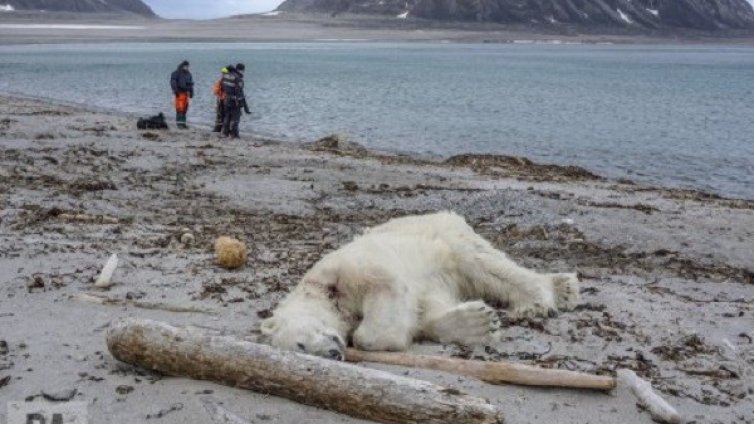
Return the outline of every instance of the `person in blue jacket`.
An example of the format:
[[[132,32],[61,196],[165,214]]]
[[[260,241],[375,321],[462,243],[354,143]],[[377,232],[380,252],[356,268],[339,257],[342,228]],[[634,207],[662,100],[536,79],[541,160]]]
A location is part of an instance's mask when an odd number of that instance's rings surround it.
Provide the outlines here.
[[[183,61],[171,75],[171,86],[175,99],[176,119],[177,127],[181,129],[188,128],[186,123],[190,100],[194,95],[194,84],[192,75],[189,69],[190,65],[188,61]]]

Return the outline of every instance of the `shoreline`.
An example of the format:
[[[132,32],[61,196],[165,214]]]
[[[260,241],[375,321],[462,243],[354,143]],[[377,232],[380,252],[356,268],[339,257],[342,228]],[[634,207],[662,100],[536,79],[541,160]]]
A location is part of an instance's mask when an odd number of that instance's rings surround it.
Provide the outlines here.
[[[478,232],[524,266],[547,272],[580,272],[583,302],[576,311],[548,319],[515,320],[502,308],[496,308],[504,325],[503,338],[489,349],[418,343],[411,352],[496,361],[505,359],[547,367],[606,374],[629,367],[646,379],[685,417],[701,423],[743,421],[750,416],[754,373],[751,323],[754,318],[754,202],[716,199],[686,192],[648,189],[603,179],[577,168],[535,164],[519,157],[459,155],[439,162],[375,152],[333,139],[299,145],[245,137],[237,141],[219,140],[203,130],[137,131],[131,117],[0,95],[0,281],[0,323],[7,352],[0,351],[0,395],[9,400],[40,399],[42,393],[73,393],[71,399],[87,403],[92,422],[137,423],[158,413],[165,424],[193,422],[207,416],[200,399],[208,395],[248,422],[360,423],[364,422],[277,398],[205,382],[159,376],[119,364],[106,350],[104,335],[112,318],[147,317],[180,325],[196,325],[256,339],[260,322],[320,256],[339,247],[365,228],[401,215],[451,209],[463,215]],[[485,398],[505,410],[507,422],[652,423],[626,390],[620,389],[612,396],[583,392],[490,385],[437,372],[363,364],[439,383]],[[244,239],[250,249],[249,265],[235,272],[215,266],[211,245],[220,234]],[[186,305],[202,313],[141,309],[132,304],[100,305],[77,302],[81,294],[94,292],[118,299]],[[112,252],[122,258],[110,289],[98,292],[92,283]],[[193,244],[181,242],[185,231],[193,234]]]
[[[480,162],[518,163],[525,168],[559,170],[566,174],[572,172],[590,179],[599,180],[619,186],[623,186],[626,191],[664,192],[679,198],[701,199],[724,202],[733,207],[754,207],[754,199],[740,197],[726,196],[718,193],[697,188],[666,185],[660,185],[637,182],[625,177],[610,177],[598,174],[588,168],[576,165],[551,162],[537,162],[528,157],[512,155],[504,153],[479,153],[463,152],[447,155],[409,151],[372,149],[357,142],[349,140],[348,136],[333,133],[319,140],[303,140],[275,138],[251,131],[249,138],[269,144],[287,144],[297,147],[315,146],[321,142],[334,141],[333,137],[340,138],[345,145],[345,149],[336,148],[331,151],[344,155],[350,155],[357,158],[380,158],[390,161],[430,165],[442,165],[465,158],[468,166],[482,169],[490,166],[473,164],[475,157]],[[57,106],[68,107],[92,113],[101,113],[118,117],[126,117],[134,119],[142,117],[136,113],[126,112],[111,108],[95,108],[76,102],[68,102],[46,97],[0,91],[0,99],[23,100],[46,103]],[[192,125],[192,130],[210,136],[214,135],[208,128],[212,123],[198,123],[207,125],[207,129],[199,125]]]
[[[75,16],[64,14],[32,14],[0,14],[0,40],[2,45],[51,44],[77,42],[95,43],[104,42],[195,42],[221,43],[230,42],[309,42],[319,40],[362,40],[366,42],[441,42],[478,44],[527,42],[538,43],[614,44],[731,45],[754,45],[754,32],[741,31],[711,32],[689,30],[639,31],[593,28],[508,25],[392,19],[347,15],[334,19],[326,16],[289,14],[276,16],[248,15],[201,21],[132,18],[116,16]],[[36,28],[18,28],[17,25],[36,25]],[[138,31],[116,26],[139,27]],[[103,25],[116,27],[111,29],[95,28]],[[40,24],[54,27],[40,28]]]

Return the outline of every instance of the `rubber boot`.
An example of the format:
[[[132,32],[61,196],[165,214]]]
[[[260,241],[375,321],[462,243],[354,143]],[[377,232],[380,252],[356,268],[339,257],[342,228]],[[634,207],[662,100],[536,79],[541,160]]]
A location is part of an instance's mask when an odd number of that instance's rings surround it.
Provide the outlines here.
[[[182,129],[186,129],[188,128],[186,122],[187,118],[185,113],[178,113],[177,112],[176,117],[177,128]]]
[[[218,100],[216,106],[216,116],[215,125],[213,131],[214,132],[218,133],[222,132],[225,118],[225,107],[222,101]]]

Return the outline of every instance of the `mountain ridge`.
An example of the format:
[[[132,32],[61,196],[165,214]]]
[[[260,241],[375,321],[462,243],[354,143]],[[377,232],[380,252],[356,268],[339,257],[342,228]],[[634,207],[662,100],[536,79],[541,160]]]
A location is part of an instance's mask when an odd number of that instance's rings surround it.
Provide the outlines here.
[[[563,24],[587,27],[610,27],[644,29],[682,28],[704,30],[754,29],[754,9],[748,0],[285,0],[278,9],[285,12],[308,13],[326,13],[335,16],[342,13],[365,15],[393,16],[397,18],[411,17],[439,21],[491,22],[509,24],[537,24],[554,25]]]
[[[133,14],[148,17],[157,17],[153,10],[141,0],[0,0],[3,5],[9,6],[11,10],[20,11],[38,11],[61,12],[84,13],[112,13]]]

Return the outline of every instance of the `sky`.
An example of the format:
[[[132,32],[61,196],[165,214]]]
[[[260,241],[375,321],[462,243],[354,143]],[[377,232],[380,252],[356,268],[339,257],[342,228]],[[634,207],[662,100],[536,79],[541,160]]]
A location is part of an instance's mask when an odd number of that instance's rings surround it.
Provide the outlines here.
[[[267,12],[276,8],[283,0],[143,0],[159,15],[166,18],[178,18],[205,19],[221,17],[235,14]]]

